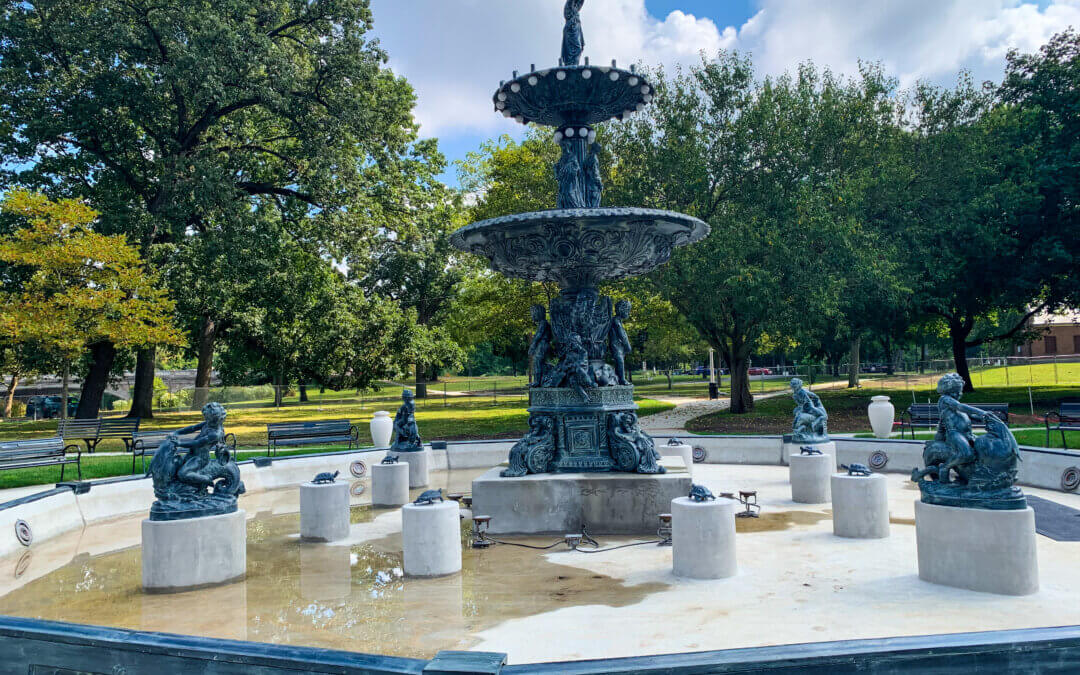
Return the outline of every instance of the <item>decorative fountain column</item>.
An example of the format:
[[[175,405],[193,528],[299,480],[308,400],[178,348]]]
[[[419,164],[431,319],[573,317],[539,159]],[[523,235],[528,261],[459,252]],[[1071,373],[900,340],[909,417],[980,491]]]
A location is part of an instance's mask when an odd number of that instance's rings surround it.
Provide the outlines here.
[[[710,231],[706,223],[684,214],[650,209],[601,207],[603,188],[594,125],[641,111],[652,99],[652,86],[636,71],[580,63],[584,43],[579,14],[584,0],[566,0],[562,56],[559,67],[526,73],[501,84],[493,98],[496,111],[521,123],[551,127],[563,153],[553,169],[559,186],[555,210],[510,215],[474,223],[454,233],[451,240],[457,248],[489,259],[492,270],[529,281],[556,282],[562,290],[547,308],[533,307],[537,330],[531,349],[534,373],[530,388],[530,432],[511,450],[509,467],[500,472],[504,479],[547,473],[620,472],[658,475],[663,472],[652,439],[640,429],[625,364],[630,345],[622,324],[630,315],[630,302],[614,303],[598,291],[599,283],[643,274],[668,261],[674,248],[700,240]]]

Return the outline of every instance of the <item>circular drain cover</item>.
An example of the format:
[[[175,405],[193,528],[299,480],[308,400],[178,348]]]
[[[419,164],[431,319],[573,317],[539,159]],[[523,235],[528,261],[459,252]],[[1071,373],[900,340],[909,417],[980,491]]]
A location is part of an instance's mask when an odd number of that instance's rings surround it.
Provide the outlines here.
[[[25,521],[20,519],[15,522],[15,531],[18,541],[24,546],[30,546],[33,540],[33,534],[30,525]]]
[[[692,451],[692,455],[694,463],[704,463],[707,457],[707,452],[703,447],[699,446],[693,446]]]
[[[366,476],[367,467],[366,463],[361,460],[356,460],[350,464],[350,472],[354,477],[359,478]]]
[[[883,469],[887,464],[889,459],[887,453],[879,450],[872,453],[869,458],[868,463],[870,468],[876,471]]]
[[[353,483],[350,487],[350,492],[352,496],[359,496],[363,494],[365,490],[365,485],[361,482],[358,481]]]
[[[1080,469],[1074,466],[1066,469],[1064,471],[1061,478],[1061,486],[1063,490],[1070,491],[1075,491],[1080,485]]]

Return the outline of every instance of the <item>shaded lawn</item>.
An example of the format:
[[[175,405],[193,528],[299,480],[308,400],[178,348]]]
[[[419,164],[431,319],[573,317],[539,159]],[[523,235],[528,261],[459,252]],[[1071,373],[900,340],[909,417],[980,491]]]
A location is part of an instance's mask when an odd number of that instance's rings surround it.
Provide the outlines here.
[[[465,399],[448,401],[446,406],[421,401],[417,414],[418,425],[424,440],[471,440],[518,437],[528,429],[527,403],[522,401],[492,402]],[[275,408],[229,410],[226,431],[236,434],[240,460],[266,454],[266,423],[273,422],[350,418],[359,428],[361,446],[371,446],[369,426],[373,413],[371,406],[360,411],[359,404],[338,406],[295,406]],[[131,474],[131,455],[105,457],[84,453],[82,463],[84,480]],[[0,471],[0,489],[58,482],[60,474],[60,466]],[[49,437],[56,432],[56,421],[5,424],[0,430],[3,440]],[[161,413],[145,423],[142,429],[173,428],[192,424],[201,420],[200,413]],[[671,404],[645,398],[638,398],[639,414],[645,416],[671,409]],[[278,455],[307,454],[322,451],[347,449],[344,445],[279,451]],[[123,452],[124,446],[120,440],[107,440],[97,446],[101,452]],[[74,465],[67,465],[64,475],[65,480],[75,480],[77,475]],[[136,464],[136,471],[141,470],[141,458]]]
[[[918,403],[937,402],[937,393],[929,388],[916,390],[896,389],[838,389],[816,390],[829,413],[829,431],[836,433],[869,432],[870,426],[866,411],[872,396],[889,395],[896,409],[896,420],[913,401],[913,392]],[[695,433],[740,434],[781,434],[790,432],[793,406],[790,397],[784,396],[757,401],[753,412],[741,415],[721,411],[690,420],[687,424],[687,429]],[[964,396],[962,400],[971,404],[997,402],[1011,404],[1010,424],[1014,426],[1036,426],[1042,424],[1041,420],[1031,416],[1027,386],[1017,387],[984,387]],[[1056,408],[1059,399],[1080,396],[1080,385],[1033,387],[1031,393],[1037,417]]]

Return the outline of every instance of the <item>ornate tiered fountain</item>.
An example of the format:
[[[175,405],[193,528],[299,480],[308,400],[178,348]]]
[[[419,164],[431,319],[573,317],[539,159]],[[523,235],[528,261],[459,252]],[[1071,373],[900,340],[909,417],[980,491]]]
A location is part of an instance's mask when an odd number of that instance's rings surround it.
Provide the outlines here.
[[[500,472],[504,480],[534,474],[595,472],[662,473],[653,441],[638,425],[632,387],[625,375],[625,357],[630,348],[622,322],[629,317],[630,305],[625,300],[615,305],[598,291],[599,283],[643,274],[668,261],[674,248],[700,240],[709,233],[706,223],[684,214],[651,209],[601,207],[603,190],[594,125],[641,111],[652,99],[653,87],[634,69],[581,64],[584,42],[579,13],[585,0],[568,0],[560,66],[526,73],[501,84],[493,99],[496,110],[520,123],[552,127],[563,152],[553,170],[558,184],[557,209],[510,215],[474,223],[453,234],[454,246],[488,259],[493,270],[512,277],[541,282],[556,282],[562,290],[547,308],[533,307],[537,330],[532,344],[533,374],[530,389],[530,432],[511,450],[510,465]]]

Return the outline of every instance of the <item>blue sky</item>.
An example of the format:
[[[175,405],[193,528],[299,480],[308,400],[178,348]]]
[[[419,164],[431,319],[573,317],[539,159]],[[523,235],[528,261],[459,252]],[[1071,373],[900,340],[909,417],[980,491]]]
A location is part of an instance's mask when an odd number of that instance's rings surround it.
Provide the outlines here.
[[[751,55],[759,75],[782,73],[809,59],[838,73],[854,74],[860,60],[879,62],[906,87],[923,80],[949,86],[964,68],[978,80],[1000,80],[1007,50],[1034,51],[1052,35],[1070,26],[1080,27],[1080,0],[586,0],[582,15],[587,44],[585,52],[596,63],[637,61],[668,66],[698,62],[701,53],[713,54],[722,49],[735,49]],[[508,79],[512,71],[554,65],[558,57],[564,0],[373,0],[377,35],[390,55],[390,67],[409,78],[419,96],[415,114],[424,137],[437,137],[448,159],[460,159],[484,140],[505,133],[520,134],[521,127],[494,113],[489,99],[501,79]],[[452,170],[445,177],[454,183]]]

